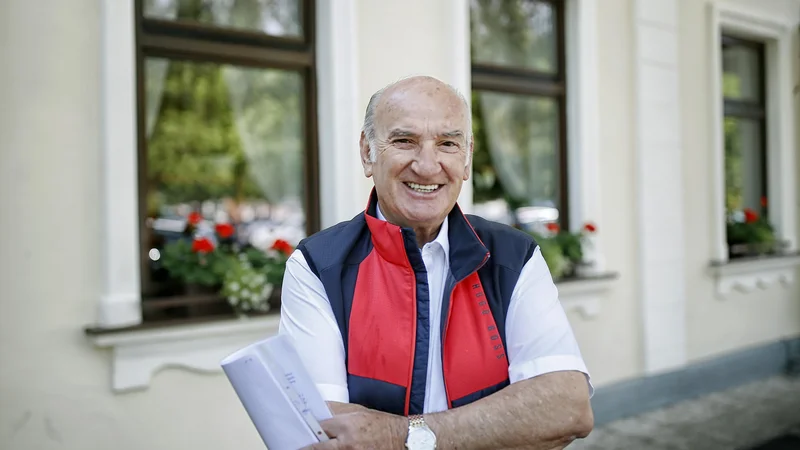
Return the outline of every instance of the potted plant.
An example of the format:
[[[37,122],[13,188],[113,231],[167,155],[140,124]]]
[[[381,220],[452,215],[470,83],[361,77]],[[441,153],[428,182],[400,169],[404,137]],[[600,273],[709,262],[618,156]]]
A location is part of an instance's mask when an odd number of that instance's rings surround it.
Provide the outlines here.
[[[740,211],[736,211],[728,215],[726,226],[727,241],[729,250],[729,258],[750,257],[776,253],[780,247],[772,224],[765,218],[749,207]]]
[[[544,225],[544,232],[531,232],[539,245],[542,255],[547,263],[553,277],[557,280],[574,276],[587,276],[593,274],[595,267],[594,257],[586,257],[594,254],[594,238],[597,228],[593,223],[587,222],[579,232],[571,232],[561,229],[557,223],[551,222]]]

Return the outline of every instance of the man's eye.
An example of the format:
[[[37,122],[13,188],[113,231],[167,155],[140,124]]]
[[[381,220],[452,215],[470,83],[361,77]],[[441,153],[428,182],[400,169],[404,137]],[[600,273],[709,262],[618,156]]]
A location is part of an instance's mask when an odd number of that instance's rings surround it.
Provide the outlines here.
[[[442,143],[442,145],[447,146],[456,146],[458,145],[454,142],[450,141],[446,141]]]
[[[404,138],[402,138],[394,140],[394,143],[405,144],[411,143],[412,142],[408,139]]]

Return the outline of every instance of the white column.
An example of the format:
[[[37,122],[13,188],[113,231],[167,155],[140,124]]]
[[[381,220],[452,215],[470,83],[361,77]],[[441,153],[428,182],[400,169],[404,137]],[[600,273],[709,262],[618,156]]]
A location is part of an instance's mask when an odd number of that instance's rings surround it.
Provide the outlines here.
[[[138,209],[136,106],[136,71],[135,54],[134,1],[103,0],[101,20],[102,31],[101,52],[102,84],[101,116],[103,197],[102,230],[103,288],[98,309],[98,325],[105,327],[133,325],[141,322]]]
[[[569,213],[573,231],[577,231],[587,222],[592,222],[600,226],[594,242],[596,259],[596,270],[601,271],[606,268],[603,256],[602,236],[604,235],[601,203],[600,172],[599,123],[597,49],[597,0],[575,0],[566,2],[566,34],[567,81],[568,103],[567,108],[569,195]]]
[[[634,62],[636,94],[635,106],[637,175],[637,196],[639,255],[639,293],[642,303],[645,371],[650,374],[681,366],[686,362],[686,337],[684,235],[682,152],[681,133],[679,125],[680,104],[678,44],[678,0],[636,0],[634,8],[635,51]]]
[[[359,141],[361,125],[361,115],[358,109],[358,83],[357,30],[356,4],[354,0],[318,1],[316,16],[317,31],[316,35],[317,57],[318,108],[321,222],[323,228],[351,218],[366,207],[367,197],[363,195],[364,177],[359,156]]]

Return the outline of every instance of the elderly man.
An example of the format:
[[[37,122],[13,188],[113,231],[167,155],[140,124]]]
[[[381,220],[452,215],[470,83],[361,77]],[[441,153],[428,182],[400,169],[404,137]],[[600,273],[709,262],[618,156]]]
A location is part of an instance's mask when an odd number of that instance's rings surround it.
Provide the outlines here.
[[[451,87],[431,77],[411,77],[377,92],[369,101],[359,148],[365,175],[373,178],[375,186],[364,213],[303,240],[288,261],[283,285],[280,333],[290,334],[321,393],[335,414],[321,425],[332,439],[312,448],[498,449],[503,448],[549,449],[566,447],[574,438],[587,436],[594,424],[590,404],[592,389],[584,362],[558,298],[558,294],[536,242],[529,235],[504,225],[462,214],[456,203],[463,182],[469,178],[473,144],[468,103]]]

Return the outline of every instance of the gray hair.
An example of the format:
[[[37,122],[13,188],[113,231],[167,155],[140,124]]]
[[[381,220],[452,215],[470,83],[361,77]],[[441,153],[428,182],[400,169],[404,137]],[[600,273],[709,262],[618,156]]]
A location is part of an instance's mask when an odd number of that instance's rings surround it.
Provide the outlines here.
[[[405,79],[401,79],[376,91],[370,98],[367,106],[362,130],[367,141],[370,150],[369,154],[371,162],[375,162],[377,158],[377,148],[376,144],[377,138],[377,134],[375,126],[375,110],[384,92]],[[467,118],[467,130],[465,130],[465,139],[468,147],[472,137],[472,118],[470,104],[462,93],[450,84],[444,83],[454,94],[458,96],[463,104]],[[467,154],[466,165],[469,165],[471,158],[471,153],[467,147]]]

